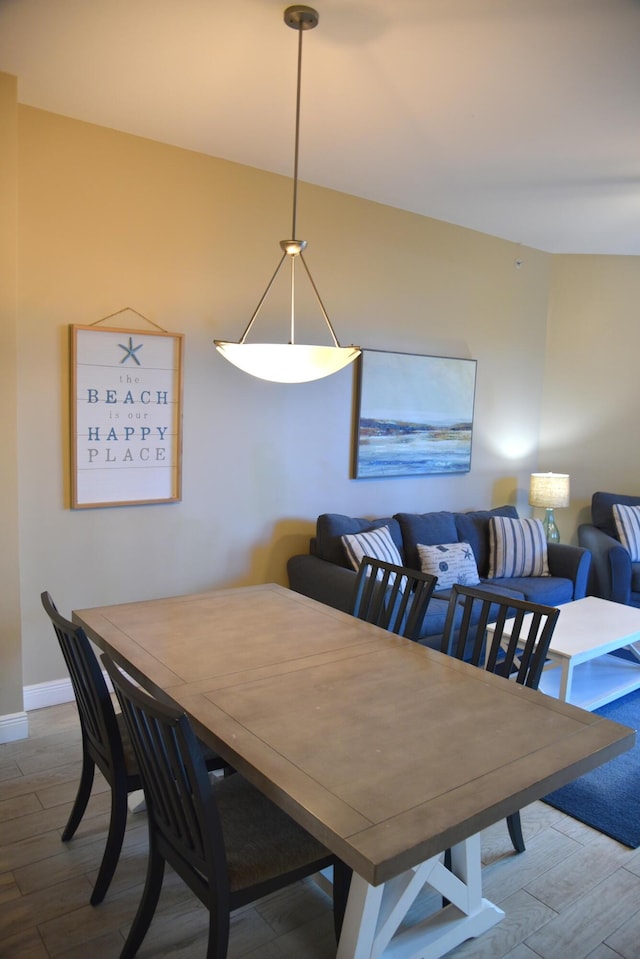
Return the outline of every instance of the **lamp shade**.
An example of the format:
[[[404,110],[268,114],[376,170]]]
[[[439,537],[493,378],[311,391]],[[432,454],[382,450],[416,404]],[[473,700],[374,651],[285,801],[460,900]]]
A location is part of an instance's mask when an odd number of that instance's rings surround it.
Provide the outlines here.
[[[568,474],[548,472],[549,473],[532,473],[530,479],[529,504],[532,506],[550,509],[568,507],[570,499],[570,478]]]
[[[215,341],[216,348],[230,362],[244,371],[256,377],[276,382],[289,383],[307,382],[333,374],[353,361],[361,353],[358,347],[335,347],[292,344],[256,343],[252,344],[220,341]]]

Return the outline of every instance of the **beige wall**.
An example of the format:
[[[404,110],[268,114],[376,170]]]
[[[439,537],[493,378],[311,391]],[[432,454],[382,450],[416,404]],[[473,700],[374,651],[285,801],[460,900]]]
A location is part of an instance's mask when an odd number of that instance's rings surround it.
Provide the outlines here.
[[[286,557],[305,548],[317,514],[325,510],[376,516],[390,511],[485,507],[511,500],[525,513],[529,472],[535,468],[564,468],[555,458],[542,385],[553,394],[556,335],[564,337],[562,287],[571,285],[570,262],[491,237],[302,183],[299,201],[299,233],[309,241],[308,260],[341,341],[369,348],[473,357],[478,363],[472,471],[466,476],[357,481],[349,478],[353,379],[352,369],[315,383],[287,386],[254,380],[224,362],[213,349],[212,338],[238,338],[276,264],[281,240],[290,230],[291,183],[287,179],[21,106],[19,110],[17,391],[20,498],[10,491],[6,514],[19,516],[23,672],[27,686],[64,676],[64,669],[38,601],[41,589],[49,589],[62,609],[268,580],[286,582]],[[185,334],[183,496],[180,504],[77,511],[68,509],[68,324],[90,324],[128,305],[164,328]],[[548,360],[545,366],[552,266],[554,279]],[[545,463],[537,455],[542,415]],[[141,321],[125,313],[122,325],[140,326]],[[8,562],[18,570],[17,547]]]
[[[305,548],[317,514],[326,510],[368,514],[407,509],[485,506],[520,497],[536,458],[544,358],[550,257],[500,240],[318,188],[300,187],[299,232],[309,240],[308,260],[341,341],[374,348],[472,357],[479,360],[472,472],[465,476],[359,481],[349,479],[353,377],[351,369],[316,383],[290,386],[254,381],[217,356],[211,340],[239,336],[278,260],[279,242],[290,230],[290,183],[287,179],[20,106],[20,189],[18,306],[20,446],[20,523],[24,677],[26,685],[65,675],[37,599],[42,588],[48,588],[62,609],[266,580],[285,582],[286,557]],[[174,505],[79,511],[68,510],[67,329],[70,323],[88,324],[129,305],[168,330],[185,333],[183,501]]]
[[[15,78],[0,73],[0,407],[2,411],[2,450],[0,460],[0,716],[22,712],[22,672],[20,630],[20,584],[18,539],[17,482],[18,445],[16,395],[16,298],[17,264],[16,230],[17,222],[17,86]]]
[[[553,258],[539,468],[569,473],[571,477],[571,504],[569,509],[555,512],[563,540],[574,539],[578,523],[589,522],[591,495],[597,490],[640,495],[640,445],[638,441],[638,409],[640,392],[638,383],[637,360],[640,350],[640,257],[575,256],[557,256]]]

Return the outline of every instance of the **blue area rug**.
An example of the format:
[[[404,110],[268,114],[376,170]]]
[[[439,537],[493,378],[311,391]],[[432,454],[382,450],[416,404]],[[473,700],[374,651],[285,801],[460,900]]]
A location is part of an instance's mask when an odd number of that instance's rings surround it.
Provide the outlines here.
[[[639,736],[635,746],[628,751],[545,797],[543,801],[633,849],[640,846],[640,740]],[[593,712],[637,730],[640,726],[640,689]]]

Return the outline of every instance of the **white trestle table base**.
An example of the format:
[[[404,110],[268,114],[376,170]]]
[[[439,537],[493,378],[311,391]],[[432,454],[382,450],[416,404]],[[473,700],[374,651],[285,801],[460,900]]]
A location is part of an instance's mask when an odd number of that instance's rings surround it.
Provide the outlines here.
[[[442,853],[378,886],[372,886],[357,874],[353,875],[345,919],[336,959],[439,959],[461,942],[482,934],[504,918],[504,911],[482,897],[480,836],[474,835],[451,849],[451,871],[445,867]],[[398,932],[414,902],[426,883],[448,900],[449,904],[426,918]]]

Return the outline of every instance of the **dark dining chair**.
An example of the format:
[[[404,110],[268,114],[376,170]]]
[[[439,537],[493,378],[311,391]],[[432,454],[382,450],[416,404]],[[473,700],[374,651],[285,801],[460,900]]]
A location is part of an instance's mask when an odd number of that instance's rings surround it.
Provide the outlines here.
[[[122,715],[114,709],[113,701],[97,658],[84,630],[63,617],[58,611],[49,593],[45,591],[41,595],[42,604],[51,621],[70,675],[80,721],[82,740],[82,770],[76,798],[61,838],[66,842],[72,839],[84,815],[91,794],[96,765],[111,787],[111,808],[108,835],[102,860],[90,899],[91,905],[98,905],[104,898],[113,877],[121,851],[127,819],[129,792],[142,789],[142,781]],[[227,764],[212,751],[208,751],[206,762],[210,769],[226,768]]]
[[[532,689],[537,689],[547,657],[548,651],[560,610],[557,608],[503,596],[481,588],[453,585],[443,632],[441,651]],[[507,828],[516,852],[523,852],[525,848],[522,833],[520,811],[507,816]]]
[[[427,609],[437,581],[437,576],[365,556],[360,563],[355,583],[352,610],[354,616],[414,641],[419,640]]]
[[[226,959],[231,911],[307,876],[333,865],[334,925],[339,938],[352,871],[238,773],[210,781],[188,717],[178,709],[157,701],[137,686],[104,654],[102,658],[117,694],[142,775],[148,816],[149,852],[146,881],[139,907],[119,959],[135,957],[154,915],[162,887],[166,862],[170,865],[210,911],[206,959]]]

